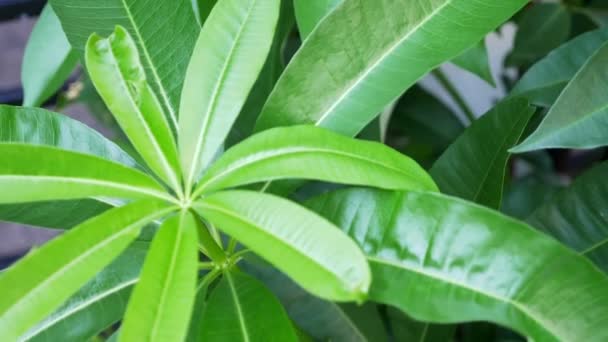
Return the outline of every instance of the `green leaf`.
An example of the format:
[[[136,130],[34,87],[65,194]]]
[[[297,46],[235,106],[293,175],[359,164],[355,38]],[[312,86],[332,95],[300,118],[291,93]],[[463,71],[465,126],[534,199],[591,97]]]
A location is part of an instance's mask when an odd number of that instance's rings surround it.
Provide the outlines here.
[[[322,19],[336,8],[344,0],[294,0],[294,6],[297,24],[301,38],[305,40]]]
[[[217,0],[191,0],[193,5],[194,13],[200,25],[203,26],[211,11],[216,4]]]
[[[322,298],[337,301],[360,301],[364,299],[371,280],[366,262],[358,247],[347,237],[334,226],[317,215],[287,200],[271,195],[248,191],[224,191],[207,196],[193,204],[194,209],[207,220],[220,230],[233,237],[285,273],[308,291]]]
[[[608,291],[608,278],[583,257],[527,225],[486,208],[440,194],[408,192],[402,193],[365,189],[353,189],[324,195],[311,202],[310,207],[324,215],[355,239],[364,250],[370,263],[374,280],[370,292],[370,300],[395,306],[417,320],[439,323],[450,323],[485,320],[509,327],[536,341],[600,341],[608,338]]]
[[[337,341],[364,342],[387,341],[386,333],[379,313],[375,310],[374,305],[366,305],[362,307],[351,304],[340,304],[318,298],[308,293],[286,276],[273,267],[251,255],[247,255],[244,261],[238,265],[261,281],[276,295],[295,324],[318,341]]]
[[[539,172],[538,174],[533,174],[511,181],[506,190],[503,199],[501,207],[501,211],[509,216],[519,219],[524,220],[530,216],[541,204],[549,202],[559,189],[561,184],[559,176],[550,173],[544,174]]]
[[[445,325],[431,324],[417,321],[407,316],[395,308],[389,307],[387,310],[387,315],[396,341],[407,341],[430,342],[439,342],[452,341],[455,331],[455,326],[451,325]]]
[[[191,53],[200,29],[189,1],[161,0],[149,1],[125,0],[52,0],[50,2],[61,22],[63,28],[72,47],[83,57],[87,39],[94,31],[103,36],[109,36],[117,25],[125,27],[136,41],[148,79],[154,91],[158,96],[173,128],[177,128],[177,115],[183,83]]]
[[[608,184],[602,180],[608,170],[608,163],[604,162],[576,179],[572,185],[556,194],[550,201],[542,202],[540,207],[533,212],[527,221],[535,227],[553,236],[579,253],[588,257],[601,269],[608,273],[608,218],[605,214],[608,195]]]
[[[135,42],[124,28],[117,26],[113,34],[105,39],[93,33],[88,41],[85,56],[86,65],[93,84],[123,130],[135,148],[152,170],[175,190],[181,189],[181,183],[177,148],[170,128],[166,120],[160,103],[147,83],[144,69],[139,58]]]
[[[499,25],[525,4],[526,0],[508,0],[497,2],[493,0],[470,1],[466,0],[439,0],[432,3],[406,0],[374,2],[363,0],[346,0],[325,18],[307,39],[286,69],[271,95],[256,125],[258,131],[273,127],[298,124],[312,124],[330,129],[346,135],[354,136],[366,126],[374,117],[425,74],[442,63],[455,57],[482,39],[486,33]]]
[[[496,209],[500,208],[509,154],[508,149],[518,142],[535,110],[529,105],[527,100],[522,98],[507,99],[476,121],[449,147],[433,166],[430,173],[443,193],[463,198]]]
[[[605,66],[608,61],[608,43],[605,43],[588,61],[565,88],[537,129],[524,142],[513,148],[510,152],[518,153],[549,148],[591,148],[608,145],[608,133],[605,129],[608,119],[608,103],[603,91],[608,85],[608,71]]]
[[[276,128],[255,135],[232,148],[210,167],[201,180],[194,194],[208,193],[216,190],[272,180],[296,178],[314,180],[320,180],[338,183],[372,186],[389,189],[410,189],[436,191],[436,187],[429,175],[411,159],[379,143],[352,139],[320,128],[309,126],[296,126],[294,127]]]
[[[41,105],[57,91],[67,79],[78,63],[78,56],[72,49],[61,27],[59,20],[50,5],[46,4],[28,40],[23,59],[23,66],[21,72],[21,78],[24,94],[23,105],[33,107]]]
[[[56,238],[39,249],[34,250],[15,264],[0,276],[0,290],[3,294],[0,298],[0,335],[5,339],[10,341],[14,340],[47,315],[50,314],[98,272],[120,254],[138,235],[144,225],[174,209],[159,201],[139,201],[107,212],[86,222]]]
[[[281,304],[272,293],[259,281],[243,273],[237,271],[225,272],[223,279],[212,292],[203,313],[202,320],[201,334],[198,340],[211,342],[222,341],[230,342],[269,341],[298,341],[296,333]]]
[[[30,203],[4,204],[0,204],[0,221],[13,222],[28,225],[47,228],[58,229],[69,229],[79,224],[92,217],[99,215],[113,206],[100,200],[90,199],[83,199],[79,200],[70,200],[39,202]]]
[[[28,331],[22,338],[29,341],[52,341],[75,342],[82,341],[95,336],[122,318],[132,289],[139,277],[139,273],[149,246],[148,242],[135,241],[132,245],[123,252],[121,256],[116,259],[75,294],[63,305],[48,317]]]
[[[46,146],[27,145],[11,143],[0,143],[0,160],[9,161],[0,164],[0,186],[3,190],[0,194],[0,203],[18,203],[51,200],[73,199],[100,196],[105,196],[115,198],[157,198],[169,201],[174,201],[155,180],[137,170],[93,156]]]
[[[547,54],[567,40],[570,34],[571,22],[571,18],[565,6],[560,4],[548,3],[537,3],[530,8],[525,10],[518,23],[518,29],[514,44],[513,50],[506,60],[506,65],[517,66],[525,66],[533,63]]]
[[[478,44],[467,50],[462,54],[451,61],[455,65],[474,74],[492,86],[496,86],[490,67],[486,44],[483,38]]]
[[[183,341],[187,333],[195,296],[198,261],[198,247],[195,216],[186,210],[166,220],[161,226],[155,236],[144,264],[140,279],[134,290],[127,309],[119,338],[123,341]]]
[[[608,29],[602,29],[590,32],[581,35],[554,50],[546,57],[538,62],[529,69],[518,82],[511,92],[511,96],[517,96],[522,95],[527,97],[535,104],[546,106],[551,106],[567,84],[576,74],[587,61],[608,39]]]
[[[218,3],[213,9],[202,30],[194,51],[185,82],[180,109],[179,126],[179,137],[180,155],[187,189],[195,183],[201,172],[213,159],[226,138],[261,70],[269,53],[279,15],[280,0],[225,0]]]

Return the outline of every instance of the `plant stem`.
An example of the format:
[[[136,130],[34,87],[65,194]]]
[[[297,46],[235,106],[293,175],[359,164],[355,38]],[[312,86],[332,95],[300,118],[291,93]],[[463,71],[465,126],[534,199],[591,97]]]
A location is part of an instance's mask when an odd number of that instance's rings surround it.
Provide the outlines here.
[[[223,265],[226,261],[226,255],[221,247],[217,243],[210,233],[207,227],[203,223],[200,219],[197,221],[197,225],[199,240],[208,256],[215,264],[219,265]]]
[[[210,270],[214,268],[215,268],[215,263],[213,262],[199,262],[199,269]]]
[[[440,69],[441,68],[436,68],[432,73],[451,97],[457,104],[464,113],[469,121],[469,123],[473,123],[476,119],[476,118],[472,111],[466,103],[460,94],[455,88],[447,77]]]

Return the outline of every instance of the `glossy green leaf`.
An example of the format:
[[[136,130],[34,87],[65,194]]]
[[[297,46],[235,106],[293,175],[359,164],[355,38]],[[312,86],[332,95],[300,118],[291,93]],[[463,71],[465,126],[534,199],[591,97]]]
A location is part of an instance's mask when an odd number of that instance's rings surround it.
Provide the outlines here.
[[[207,193],[215,190],[260,182],[293,178],[317,180],[346,184],[353,184],[403,190],[410,189],[434,191],[437,189],[429,175],[411,159],[379,143],[352,139],[317,127],[309,126],[298,126],[272,129],[258,134],[246,140],[229,150],[213,164],[200,181],[195,194]]]
[[[560,4],[552,3],[537,3],[526,9],[518,22],[518,29],[514,44],[513,50],[506,60],[506,64],[516,66],[524,66],[529,65],[541,58],[568,39],[570,33],[571,23],[571,19],[566,7]]]
[[[117,26],[113,34],[106,39],[94,34],[88,40],[85,56],[86,66],[92,81],[100,95],[135,148],[153,171],[175,190],[180,189],[181,185],[177,148],[160,103],[154,94],[146,79],[145,72],[140,60],[135,42],[124,28]]]
[[[211,294],[202,316],[202,323],[200,341],[217,342],[215,341],[238,342],[261,341],[294,342],[298,341],[296,333],[290,321],[280,303],[272,293],[259,281],[243,273],[237,271],[225,272],[224,277]]]
[[[451,60],[451,62],[461,68],[474,74],[494,87],[495,85],[489,62],[489,58],[485,41],[483,38],[478,44],[467,50],[459,56]]]
[[[105,196],[115,198],[158,198],[172,201],[171,197],[156,181],[140,171],[93,156],[65,150],[60,150],[53,147],[8,143],[0,144],[0,160],[11,161],[0,164],[0,186],[3,190],[0,194],[0,203],[18,203],[51,200],[73,199],[100,196]]]
[[[301,38],[305,40],[322,19],[337,7],[344,0],[294,0],[294,6],[297,24]]]
[[[195,296],[198,261],[198,241],[196,229],[196,217],[188,211],[184,211],[166,220],[161,226],[155,236],[145,261],[139,281],[134,290],[127,309],[119,338],[122,341],[183,341],[187,333]]]
[[[183,83],[188,63],[200,28],[194,15],[190,1],[160,0],[149,1],[133,0],[49,0],[60,20],[65,33],[71,45],[82,58],[88,37],[95,32],[103,36],[109,36],[118,24],[126,28],[137,43],[147,77],[154,91],[158,96],[172,127],[177,128],[177,115]]]
[[[608,43],[605,43],[588,61],[565,88],[554,105],[536,130],[523,142],[510,151],[518,153],[550,148],[590,148],[608,145],[608,132],[604,129],[608,123],[608,102],[603,91],[608,85],[608,70],[605,66],[608,62]]]
[[[507,99],[476,121],[449,147],[433,166],[430,173],[443,193],[455,196],[482,204],[495,209],[500,208],[509,154],[508,149],[519,141],[528,123],[535,111],[529,104],[527,100],[522,98]]]
[[[195,48],[184,85],[179,118],[179,140],[180,154],[186,186],[190,187],[195,183],[201,172],[213,159],[226,138],[261,70],[269,53],[279,15],[280,0],[225,0],[218,3],[213,9],[202,30]]]
[[[608,163],[604,162],[576,179],[573,184],[557,193],[550,201],[540,202],[540,207],[533,212],[528,220],[530,224],[553,236],[579,253],[588,257],[599,267],[608,273],[608,218],[605,214],[607,206],[608,194],[608,184],[602,180],[608,170]]]
[[[396,341],[407,341],[430,342],[441,342],[452,341],[455,331],[455,325],[444,325],[425,323],[414,320],[395,308],[389,307],[387,310],[387,314],[392,331]]]
[[[257,131],[273,127],[298,124],[312,124],[328,128],[343,134],[353,136],[363,129],[384,108],[425,74],[442,63],[455,57],[478,42],[490,31],[507,19],[528,1],[522,0],[508,0],[497,2],[493,0],[470,1],[466,0],[413,1],[407,0],[370,2],[365,0],[346,0],[326,17],[306,40],[287,68],[273,91],[256,125]]]
[[[341,304],[321,299],[310,294],[303,289],[281,272],[252,255],[247,255],[245,259],[239,266],[265,284],[277,297],[295,324],[318,341],[334,341],[367,342],[386,341],[387,338],[383,323],[379,314],[372,303],[361,307],[355,304]]]
[[[371,279],[365,259],[356,245],[347,237],[331,224],[317,215],[287,200],[271,195],[247,191],[223,191],[208,196],[192,204],[196,211],[220,230],[231,236],[268,261],[293,279],[306,290],[322,298],[337,301],[360,301],[365,298]]]
[[[24,53],[21,77],[24,94],[23,105],[33,107],[41,105],[57,91],[67,79],[78,63],[78,55],[72,49],[61,27],[59,20],[50,5],[46,4],[30,36]]]
[[[601,29],[583,34],[555,49],[549,55],[532,66],[522,77],[515,86],[511,92],[511,96],[518,96],[522,95],[528,98],[535,104],[546,106],[551,106],[567,84],[576,74],[590,57],[608,40],[608,29]]]
[[[30,341],[46,341],[79,342],[95,336],[122,318],[132,289],[139,277],[139,273],[150,244],[146,241],[135,241],[123,253],[101,272],[91,280],[58,309],[23,335],[23,339]]]
[[[608,338],[608,278],[585,258],[527,225],[486,208],[440,194],[408,192],[402,193],[360,189],[352,189],[324,195],[312,201],[309,206],[327,217],[356,240],[365,252],[372,268],[373,280],[369,298],[374,301],[393,305],[418,320],[445,323],[485,320],[509,327],[536,341],[601,341]]]
[[[158,201],[141,201],[111,210],[82,224],[60,236],[38,249],[34,250],[15,264],[0,276],[0,289],[3,294],[0,298],[0,335],[6,340],[10,341],[14,340],[47,315],[50,314],[98,272],[115,258],[138,236],[142,227],[173,209]]]

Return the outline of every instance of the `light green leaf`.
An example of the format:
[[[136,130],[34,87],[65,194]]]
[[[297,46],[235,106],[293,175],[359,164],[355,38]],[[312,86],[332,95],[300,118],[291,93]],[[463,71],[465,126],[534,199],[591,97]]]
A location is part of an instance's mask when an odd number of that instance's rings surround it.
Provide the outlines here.
[[[268,341],[294,342],[298,341],[296,333],[281,304],[272,293],[259,281],[243,273],[237,271],[225,272],[223,279],[212,292],[203,313],[200,341],[216,342],[221,341],[231,342]]]
[[[337,301],[360,301],[364,299],[371,280],[368,267],[362,254],[354,243],[330,223],[313,213],[287,200],[271,195],[248,191],[223,191],[208,196],[192,204],[196,211],[220,230],[233,237],[285,273],[308,291],[322,298]]]
[[[173,128],[177,128],[177,115],[183,83],[188,63],[200,28],[194,15],[190,1],[160,0],[151,1],[129,0],[51,0],[50,2],[61,22],[63,28],[72,47],[83,57],[87,39],[94,31],[103,36],[109,36],[117,25],[125,27],[136,41],[148,79],[154,91],[158,96]]]
[[[608,123],[608,102],[604,94],[604,90],[608,85],[608,70],[605,66],[608,62],[608,43],[605,43],[587,62],[565,88],[539,126],[524,142],[513,148],[511,152],[518,153],[550,148],[591,148],[608,145],[608,132],[605,128]]]
[[[337,7],[343,0],[294,0],[294,6],[297,24],[301,38],[305,40],[322,19]]]
[[[543,57],[568,39],[570,33],[571,23],[571,19],[566,7],[560,4],[552,3],[535,3],[530,8],[525,10],[518,23],[518,29],[514,44],[513,50],[507,58],[505,64],[513,66],[524,66],[532,64],[538,59]]]
[[[608,278],[587,260],[559,243],[525,224],[488,209],[437,193],[387,192],[377,190],[353,189],[324,195],[312,201],[309,206],[332,221],[355,239],[364,250],[370,263],[374,280],[370,292],[370,300],[395,306],[417,320],[439,323],[450,323],[485,320],[509,327],[536,341],[601,341],[608,338],[608,291]]]
[[[93,156],[46,146],[26,145],[11,143],[0,143],[0,160],[7,161],[0,164],[0,203],[18,203],[51,200],[73,199],[100,196],[116,198],[158,198],[173,202],[172,197],[153,179],[137,170]]]
[[[451,61],[455,65],[474,74],[492,86],[496,86],[490,67],[486,44],[483,38],[478,44],[467,50],[462,54]]]
[[[213,159],[226,138],[261,70],[269,53],[279,15],[280,0],[225,0],[218,3],[213,9],[202,30],[194,51],[185,82],[180,109],[179,124],[179,139],[180,155],[187,189],[195,183],[201,172]]]
[[[57,310],[23,335],[23,339],[30,341],[46,341],[79,342],[95,336],[122,318],[132,289],[139,277],[139,273],[149,246],[149,242],[134,241],[118,258],[92,279]]]
[[[345,184],[352,184],[404,190],[409,189],[436,191],[436,187],[429,175],[411,159],[379,143],[348,138],[320,128],[311,126],[298,126],[294,127],[277,128],[260,133],[246,140],[227,151],[205,174],[201,180],[195,194],[207,193],[220,189],[273,180],[295,178],[326,181]]]
[[[545,202],[531,214],[527,221],[532,225],[547,233],[575,250],[580,254],[588,257],[599,267],[608,273],[608,218],[605,213],[607,207],[606,202],[608,198],[608,184],[602,180],[608,170],[608,163],[604,162],[576,179],[572,185],[560,191],[549,201]]]
[[[117,26],[113,34],[106,39],[94,34],[88,41],[85,55],[86,65],[93,84],[123,130],[135,148],[153,171],[175,190],[181,189],[181,183],[177,148],[170,128],[165,118],[162,107],[146,80],[145,72],[138,55],[136,44],[124,28]]]
[[[119,338],[122,341],[183,341],[187,333],[195,296],[198,261],[198,241],[196,229],[196,219],[192,213],[184,210],[164,222],[155,236],[144,264],[140,279],[134,290],[127,309]]]
[[[496,209],[500,208],[509,154],[508,149],[519,141],[528,123],[535,111],[529,104],[527,100],[522,98],[507,99],[476,121],[449,147],[433,166],[430,173],[443,193],[469,200]]]
[[[78,63],[78,55],[72,49],[62,29],[59,21],[51,6],[46,4],[30,36],[24,53],[21,77],[24,94],[23,105],[32,107],[41,105],[59,89],[67,79]]]
[[[0,276],[0,289],[2,293],[0,300],[0,336],[9,341],[14,340],[47,315],[50,314],[98,272],[120,254],[138,235],[143,226],[174,209],[158,201],[139,201],[107,212],[84,223],[60,236],[38,249],[32,251]]]
[[[549,55],[532,66],[522,77],[515,86],[511,92],[511,96],[517,96],[522,95],[527,97],[535,104],[546,106],[551,106],[567,84],[576,74],[587,61],[608,39],[608,29],[602,29],[590,32],[581,35],[552,51]]]
[[[256,125],[258,131],[273,127],[298,124],[312,124],[328,128],[343,134],[353,136],[363,129],[386,105],[392,102],[426,73],[442,63],[455,57],[471,47],[525,4],[527,0],[508,0],[502,1],[486,0],[476,1],[462,0],[414,1],[408,0],[386,1],[346,0],[327,16],[304,42],[302,46],[286,69],[271,95]]]

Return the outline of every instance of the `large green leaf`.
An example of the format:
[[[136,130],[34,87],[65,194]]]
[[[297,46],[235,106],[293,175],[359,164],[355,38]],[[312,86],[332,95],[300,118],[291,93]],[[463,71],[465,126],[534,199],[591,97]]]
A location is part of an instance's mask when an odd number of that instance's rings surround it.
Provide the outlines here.
[[[467,50],[462,54],[452,60],[451,62],[461,68],[474,74],[491,85],[495,86],[494,78],[493,77],[490,66],[485,39],[482,39],[478,44]]]
[[[532,103],[547,106],[551,106],[559,95],[563,89],[585,63],[608,39],[608,29],[601,29],[583,34],[554,50],[546,57],[531,67],[518,82],[511,92],[511,96],[523,95],[530,99]]]
[[[21,77],[24,94],[23,106],[39,106],[59,89],[67,79],[78,63],[78,55],[72,49],[62,29],[59,21],[51,6],[47,4],[44,8],[30,36],[24,53]]]
[[[605,43],[587,62],[566,87],[537,129],[524,142],[512,149],[512,152],[517,153],[549,148],[590,148],[608,145],[608,132],[604,129],[608,123],[608,102],[603,90],[608,86],[608,70],[605,66],[608,62],[608,43]]]
[[[364,257],[356,245],[333,225],[317,215],[287,200],[271,195],[248,191],[223,191],[208,196],[192,204],[196,211],[220,230],[233,237],[292,278],[305,289],[322,298],[338,301],[362,301],[365,297],[371,280],[368,267]]]
[[[300,124],[312,124],[325,127],[353,137],[368,124],[384,108],[425,74],[440,64],[455,57],[481,40],[487,32],[498,26],[528,1],[522,0],[507,0],[503,1],[485,0],[478,1],[460,0],[413,1],[409,0],[387,1],[346,0],[325,18],[308,38],[289,64],[270,97],[256,125],[258,131],[277,126]]]
[[[579,253],[588,257],[599,267],[608,273],[608,218],[606,214],[608,195],[608,184],[602,180],[608,170],[608,163],[604,162],[576,179],[572,185],[558,193],[549,201],[544,203],[532,213],[528,220],[530,224],[553,236]]]
[[[103,36],[111,35],[116,25],[124,26],[135,39],[148,77],[155,92],[158,96],[173,127],[177,127],[177,115],[182,87],[188,63],[200,28],[194,15],[191,3],[187,0],[103,0],[50,0],[51,4],[61,22],[63,28],[72,47],[83,57],[88,36],[95,32]]]
[[[294,6],[298,29],[302,40],[305,40],[313,30],[325,16],[335,9],[343,0],[294,0]]]
[[[198,262],[198,247],[196,227],[196,216],[185,210],[163,222],[155,236],[145,261],[139,281],[134,290],[126,312],[120,335],[120,341],[183,341],[187,333],[195,296]]]
[[[175,190],[181,189],[181,183],[177,148],[170,128],[167,122],[161,105],[148,84],[143,66],[140,60],[135,42],[124,28],[117,26],[113,34],[106,39],[94,34],[88,40],[85,55],[86,66],[93,84],[123,130],[135,148],[153,171]]]
[[[11,143],[1,143],[0,148],[0,160],[6,161],[0,164],[0,203],[18,203],[51,200],[73,199],[100,196],[118,198],[122,197],[131,198],[157,198],[173,201],[172,197],[152,178],[137,170],[93,156],[41,145],[27,145]]]
[[[202,315],[202,325],[199,340],[213,342],[221,341],[232,342],[266,341],[287,342],[296,342],[298,339],[294,329],[281,304],[272,293],[259,281],[243,273],[234,271],[224,273],[223,279],[212,292]]]
[[[500,208],[509,154],[508,149],[518,142],[535,110],[531,107],[526,99],[519,98],[505,100],[470,126],[444,153],[433,166],[430,172],[442,192],[482,204],[495,209]]]
[[[48,341],[77,342],[86,340],[96,335],[121,319],[124,313],[131,290],[139,278],[139,273],[149,246],[148,242],[135,241],[130,247],[125,250],[121,256],[116,259],[75,294],[63,305],[52,314],[31,329],[22,338],[29,341]]]
[[[279,15],[280,0],[225,0],[219,2],[213,9],[202,30],[194,51],[184,84],[179,121],[179,139],[180,153],[186,186],[190,187],[195,183],[200,173],[213,159],[226,138],[261,70],[269,53]]]
[[[571,19],[566,7],[560,4],[550,3],[534,4],[525,11],[518,22],[518,29],[514,44],[513,50],[506,60],[506,65],[525,66],[531,64],[548,53],[568,39],[570,33]]]
[[[365,189],[353,189],[324,195],[311,202],[310,206],[335,223],[356,240],[367,255],[374,276],[369,299],[395,306],[418,320],[445,323],[486,320],[507,326],[537,341],[602,341],[608,338],[608,278],[583,257],[527,225],[486,208],[440,194],[410,192],[402,193]]]
[[[159,201],[140,201],[107,212],[84,223],[60,236],[38,249],[32,251],[0,276],[0,289],[2,293],[0,300],[0,336],[9,342],[14,340],[47,315],[50,314],[98,272],[120,254],[138,235],[144,225],[174,209]]]
[[[203,193],[225,188],[266,181],[294,178],[317,180],[346,184],[353,184],[405,190],[409,189],[433,191],[437,189],[429,175],[413,160],[379,143],[374,142],[354,140],[320,128],[311,126],[298,126],[272,129],[255,135],[227,151],[205,174],[201,180],[195,194]]]

